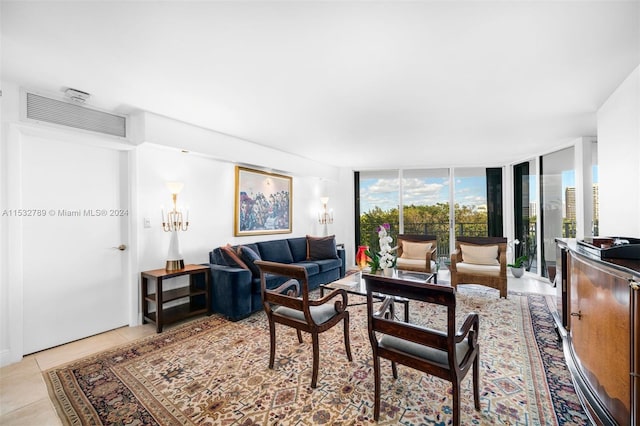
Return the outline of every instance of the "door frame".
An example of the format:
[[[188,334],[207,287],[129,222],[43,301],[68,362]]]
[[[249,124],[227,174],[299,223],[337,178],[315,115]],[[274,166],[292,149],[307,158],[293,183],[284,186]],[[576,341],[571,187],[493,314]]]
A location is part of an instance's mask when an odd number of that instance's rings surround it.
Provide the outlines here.
[[[36,138],[101,147],[126,152],[128,165],[121,175],[122,183],[128,190],[129,215],[125,223],[128,248],[124,254],[123,276],[126,280],[125,288],[129,289],[126,296],[128,303],[128,321],[130,326],[139,324],[138,305],[137,265],[137,240],[135,240],[135,220],[137,208],[134,188],[132,184],[136,169],[135,144],[90,132],[68,130],[53,126],[25,123],[8,123],[5,136],[6,146],[3,155],[3,167],[5,171],[6,183],[3,189],[3,209],[16,208],[22,204],[22,146],[25,138]],[[23,330],[24,324],[23,319],[24,305],[23,290],[24,282],[22,249],[23,220],[19,217],[1,217],[3,232],[6,236],[6,244],[3,248],[1,259],[3,278],[6,278],[6,288],[2,290],[7,302],[0,299],[0,303],[6,303],[7,313],[2,313],[2,321],[7,321],[8,326],[1,328],[0,332],[7,333],[0,341],[9,346],[0,348],[0,367],[19,361],[23,358],[24,341]]]

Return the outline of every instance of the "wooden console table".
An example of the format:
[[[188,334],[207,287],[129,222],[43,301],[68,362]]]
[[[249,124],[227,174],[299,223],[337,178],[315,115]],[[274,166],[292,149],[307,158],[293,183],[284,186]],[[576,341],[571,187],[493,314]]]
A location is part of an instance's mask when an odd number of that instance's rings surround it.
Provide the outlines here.
[[[156,324],[157,333],[161,332],[164,325],[186,318],[202,314],[209,314],[210,300],[209,289],[210,271],[208,266],[196,265],[186,265],[183,269],[168,271],[160,269],[141,272],[141,290],[142,322],[150,321]],[[189,285],[169,290],[163,290],[163,280],[186,275],[189,275]],[[166,302],[189,298],[188,302],[168,308],[163,307]],[[195,276],[200,274],[204,275],[204,289],[195,287]],[[148,293],[149,279],[155,279],[156,289],[154,293]],[[204,296],[204,305],[195,300],[195,296]],[[149,312],[150,304],[155,304],[155,312]]]
[[[634,425],[640,423],[640,260],[602,259],[580,248],[573,239],[556,239],[558,250],[558,263],[556,271],[560,278],[558,282],[558,312],[555,317],[562,340],[566,359],[578,396],[592,422],[597,425]]]

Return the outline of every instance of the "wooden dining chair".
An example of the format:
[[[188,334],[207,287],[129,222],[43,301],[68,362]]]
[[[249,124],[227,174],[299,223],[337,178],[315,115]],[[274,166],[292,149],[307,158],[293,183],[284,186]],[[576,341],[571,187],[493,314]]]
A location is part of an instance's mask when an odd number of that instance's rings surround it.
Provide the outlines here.
[[[344,336],[345,348],[348,360],[352,362],[349,334],[349,313],[346,309],[348,300],[346,291],[341,289],[335,289],[319,299],[313,300],[309,297],[307,272],[304,267],[260,260],[254,262],[260,270],[262,301],[269,322],[270,340],[270,351],[269,368],[273,369],[275,357],[276,341],[276,322],[296,329],[298,340],[302,344],[302,330],[312,335],[313,365],[311,387],[316,389],[319,367],[319,334],[331,328],[342,320],[344,325]],[[273,289],[267,288],[265,274],[279,275],[290,279]]]
[[[456,291],[453,287],[414,282],[374,275],[364,274],[367,288],[368,331],[373,352],[374,374],[374,419],[378,422],[380,414],[380,397],[381,389],[380,358],[390,359],[394,379],[398,378],[396,362],[451,382],[453,390],[453,424],[457,426],[460,422],[460,383],[469,370],[473,367],[473,388],[475,409],[479,411],[479,357],[480,349],[478,341],[479,325],[479,318],[477,313],[468,313],[460,328],[456,331]],[[439,305],[446,306],[447,324],[446,330],[437,330],[396,320],[393,314],[393,297],[399,297]],[[375,311],[376,294],[383,294],[388,296],[379,308]]]

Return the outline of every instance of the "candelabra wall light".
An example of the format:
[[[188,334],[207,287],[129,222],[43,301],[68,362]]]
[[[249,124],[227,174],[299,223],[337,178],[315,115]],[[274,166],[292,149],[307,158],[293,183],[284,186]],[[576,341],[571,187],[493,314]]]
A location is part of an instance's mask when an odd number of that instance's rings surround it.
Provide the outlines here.
[[[178,231],[187,231],[189,224],[189,210],[187,209],[183,219],[183,211],[177,207],[177,196],[185,184],[178,182],[167,182],[166,186],[172,194],[173,209],[165,215],[164,207],[162,210],[162,227],[165,232],[171,232],[171,237],[165,270],[170,271],[184,269],[184,260],[180,251],[178,235]]]
[[[318,217],[319,223],[324,225],[333,223],[333,210],[328,210],[327,207],[328,202],[329,198],[327,197],[322,197],[321,199],[322,207],[323,205],[322,210],[318,213]]]

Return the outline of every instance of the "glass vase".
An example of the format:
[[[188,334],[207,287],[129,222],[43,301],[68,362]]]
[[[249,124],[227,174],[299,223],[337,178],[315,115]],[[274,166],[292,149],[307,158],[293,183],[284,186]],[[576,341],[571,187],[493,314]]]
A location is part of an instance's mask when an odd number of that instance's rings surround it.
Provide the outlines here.
[[[366,255],[366,251],[368,250],[368,246],[367,246],[362,245],[358,247],[358,250],[356,254],[356,263],[359,269],[362,270],[367,266],[368,261],[372,260]]]

